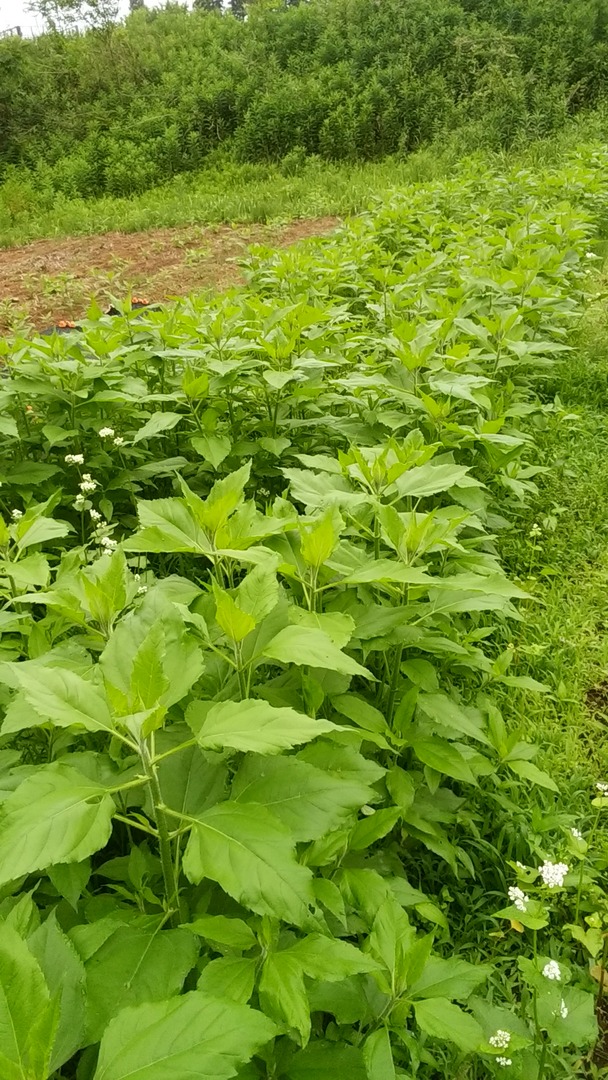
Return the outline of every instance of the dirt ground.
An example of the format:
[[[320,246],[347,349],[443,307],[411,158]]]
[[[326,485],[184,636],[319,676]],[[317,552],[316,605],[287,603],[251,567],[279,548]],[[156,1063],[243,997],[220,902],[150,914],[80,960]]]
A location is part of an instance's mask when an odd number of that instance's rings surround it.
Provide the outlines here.
[[[287,246],[302,238],[328,233],[337,225],[337,219],[319,218],[272,226],[256,225],[197,227],[153,230],[130,234],[115,232],[97,236],[45,239],[20,247],[0,250],[0,331],[9,331],[29,324],[38,329],[65,320],[81,318],[93,297],[104,306],[112,296],[122,298],[129,289],[153,302],[211,288],[221,290],[239,282],[241,275],[237,262],[250,244],[262,243],[272,246]]]

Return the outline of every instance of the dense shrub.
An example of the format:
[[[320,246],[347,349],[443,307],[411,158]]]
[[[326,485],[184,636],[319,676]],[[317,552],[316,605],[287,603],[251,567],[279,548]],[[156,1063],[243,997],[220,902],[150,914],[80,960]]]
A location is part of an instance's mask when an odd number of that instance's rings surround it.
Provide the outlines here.
[[[10,39],[0,42],[0,176],[12,165],[31,168],[35,184],[72,196],[136,193],[175,174],[199,168],[217,148],[244,161],[280,161],[297,147],[330,160],[375,160],[396,152],[406,153],[448,132],[460,131],[465,146],[499,149],[556,131],[570,114],[597,104],[608,72],[608,0],[480,0],[311,0],[296,7],[257,2],[249,4],[247,19],[169,4],[163,11],[140,9],[110,31],[68,35],[50,34],[31,40]]]

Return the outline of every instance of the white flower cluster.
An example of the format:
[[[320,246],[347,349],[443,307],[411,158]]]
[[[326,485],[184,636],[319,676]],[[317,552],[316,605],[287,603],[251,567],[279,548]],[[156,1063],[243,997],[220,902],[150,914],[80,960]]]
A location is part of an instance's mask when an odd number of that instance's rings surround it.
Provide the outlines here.
[[[69,464],[73,464],[80,465],[84,464],[84,456],[81,454],[67,454],[64,459],[65,463]]]
[[[532,526],[529,534],[530,538],[534,539],[542,534],[542,529],[538,523],[534,523]]]
[[[114,438],[113,442],[116,447],[120,447],[124,445],[124,438],[120,436]]]
[[[542,973],[544,977],[551,981],[561,981],[561,970],[558,963],[551,959],[544,967]]]
[[[529,901],[529,897],[524,893],[522,889],[516,886],[513,886],[508,888],[508,896],[511,901],[518,910],[523,913],[527,911],[527,905]]]
[[[506,1049],[509,1047],[511,1040],[511,1033],[502,1029],[498,1029],[494,1035],[490,1036],[489,1041],[490,1045],[498,1049]]]
[[[148,590],[148,586],[146,585],[142,585],[138,587],[137,593],[138,595],[142,595],[146,594]]]
[[[597,782],[595,786],[598,791],[602,794],[608,793],[608,783],[604,782]]]
[[[543,865],[538,867],[538,871],[543,879],[543,883],[551,889],[562,886],[569,869],[568,865],[563,863],[556,863],[546,860]]]
[[[17,509],[13,509],[11,512],[11,516],[13,520],[17,521],[23,516],[23,512],[21,510]]]
[[[90,509],[89,513],[92,521],[94,522],[98,522],[102,521],[102,514],[95,509]]]
[[[105,552],[109,554],[115,550],[117,546],[117,541],[107,536],[103,536],[100,541],[100,543]]]
[[[82,493],[87,493],[95,491],[97,487],[97,482],[91,478],[91,474],[87,473],[83,474],[83,478],[79,485],[80,489]]]
[[[571,831],[571,835],[576,839],[578,840],[582,840],[583,838],[582,832],[577,828],[572,827],[570,831]]]
[[[108,438],[113,437],[115,433],[113,428],[108,427],[104,427],[99,430],[99,436],[102,438]]]
[[[507,1067],[512,1065],[512,1059],[502,1056],[497,1056],[495,1060],[497,1064],[503,1067]]]

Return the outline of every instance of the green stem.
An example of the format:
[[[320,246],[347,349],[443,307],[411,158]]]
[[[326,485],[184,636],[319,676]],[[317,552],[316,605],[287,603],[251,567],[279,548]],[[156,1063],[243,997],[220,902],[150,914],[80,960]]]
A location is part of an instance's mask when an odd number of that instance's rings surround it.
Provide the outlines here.
[[[147,743],[143,740],[140,746],[140,756],[150,787],[153,809],[153,814],[159,838],[159,851],[167,905],[170,912],[171,924],[175,927],[185,920],[180,908],[179,887],[173,862],[171,843],[168,823],[163,808],[163,799],[156,767],[151,757]]]
[[[542,1080],[545,1072],[546,1057],[547,1051],[547,1043],[545,1039],[542,1044],[537,1080]]]

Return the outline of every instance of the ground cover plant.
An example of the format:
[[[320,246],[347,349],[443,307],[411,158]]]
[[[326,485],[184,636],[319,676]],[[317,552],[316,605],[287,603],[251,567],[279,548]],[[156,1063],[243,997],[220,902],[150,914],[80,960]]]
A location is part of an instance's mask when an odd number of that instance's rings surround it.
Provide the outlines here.
[[[594,1076],[595,998],[603,993],[608,917],[601,877],[607,859],[602,822],[608,790],[600,774],[575,804],[564,801],[530,734],[528,711],[554,691],[516,656],[513,639],[538,606],[531,564],[518,582],[506,575],[500,555],[503,534],[533,516],[544,469],[537,447],[548,425],[569,432],[572,419],[552,388],[556,365],[567,362],[586,299],[589,259],[607,211],[606,155],[594,150],[555,170],[461,175],[388,200],[328,238],[282,254],[258,248],[247,262],[248,289],[170,307],[108,320],[92,309],[81,334],[1,342],[6,377],[0,386],[2,591],[0,665],[0,1072],[16,1080],[181,1080],[186,1077],[322,1080],[345,1070],[362,1080]]]

